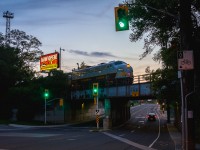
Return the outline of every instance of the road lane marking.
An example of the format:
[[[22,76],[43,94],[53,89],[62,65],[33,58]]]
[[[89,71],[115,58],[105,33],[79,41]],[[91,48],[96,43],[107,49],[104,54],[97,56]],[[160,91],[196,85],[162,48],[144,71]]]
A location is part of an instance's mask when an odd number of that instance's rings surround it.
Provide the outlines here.
[[[68,139],[66,140],[73,141],[77,139],[75,139]]]
[[[111,137],[120,141],[128,144],[143,150],[157,150],[150,147],[145,146],[131,141],[127,139],[114,135],[106,132],[103,132],[104,134]]]
[[[118,136],[120,136],[121,137],[126,135],[124,134],[122,134]]]
[[[151,148],[159,138],[160,136],[160,119],[158,113],[157,115],[159,123],[159,129],[157,138],[148,146]]]
[[[145,119],[145,117],[143,116],[138,116],[134,118],[138,119]]]
[[[144,124],[144,121],[140,120],[142,121],[139,121],[140,124]]]

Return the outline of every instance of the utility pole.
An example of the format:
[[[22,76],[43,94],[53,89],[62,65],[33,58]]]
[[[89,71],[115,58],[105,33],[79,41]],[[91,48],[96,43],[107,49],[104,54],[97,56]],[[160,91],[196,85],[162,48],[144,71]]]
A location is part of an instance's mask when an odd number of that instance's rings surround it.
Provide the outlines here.
[[[9,43],[10,41],[10,19],[13,19],[14,17],[14,13],[12,13],[8,11],[7,11],[3,13],[3,17],[6,18],[6,34],[5,32],[6,43]]]
[[[60,48],[60,59],[59,57],[60,63],[59,61],[60,67],[60,71],[61,69],[61,61],[62,63],[61,58],[61,51],[65,51],[65,49],[61,49],[61,46]]]
[[[182,72],[183,86],[183,91],[184,103],[182,103],[182,104],[184,108],[184,119],[182,123],[186,124],[185,125],[185,131],[184,136],[185,134],[185,140],[183,144],[183,149],[186,150],[193,150],[195,146],[194,141],[194,121],[193,114],[192,101],[191,97],[188,97],[194,93],[194,71],[192,70],[187,70]],[[192,29],[191,10],[191,1],[185,0],[180,0],[180,29],[181,45],[180,47],[181,51],[188,50],[193,50],[192,41],[193,41],[192,36]],[[189,114],[190,116],[187,115]]]

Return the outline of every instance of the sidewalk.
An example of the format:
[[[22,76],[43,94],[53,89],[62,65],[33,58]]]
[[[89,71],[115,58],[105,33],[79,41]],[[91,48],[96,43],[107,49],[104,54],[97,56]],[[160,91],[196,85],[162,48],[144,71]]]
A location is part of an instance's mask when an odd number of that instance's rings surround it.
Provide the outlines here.
[[[174,125],[173,123],[168,123],[167,126],[169,133],[171,137],[174,142],[175,146],[175,150],[181,150],[182,149],[181,138],[181,134]]]
[[[180,131],[178,131],[178,130],[174,125],[174,118],[170,118],[171,122],[172,123],[167,123],[167,127],[171,138],[173,141],[175,145],[175,150],[182,150],[182,136]],[[161,113],[164,118],[166,118],[167,121],[167,113],[165,110],[164,114]]]

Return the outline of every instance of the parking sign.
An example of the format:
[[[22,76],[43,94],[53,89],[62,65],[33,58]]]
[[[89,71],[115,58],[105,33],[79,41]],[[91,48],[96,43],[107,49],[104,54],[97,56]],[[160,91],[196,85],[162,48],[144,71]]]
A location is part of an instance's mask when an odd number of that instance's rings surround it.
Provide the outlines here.
[[[178,59],[178,69],[181,70],[190,70],[194,69],[193,58],[193,51],[178,51],[177,55]]]

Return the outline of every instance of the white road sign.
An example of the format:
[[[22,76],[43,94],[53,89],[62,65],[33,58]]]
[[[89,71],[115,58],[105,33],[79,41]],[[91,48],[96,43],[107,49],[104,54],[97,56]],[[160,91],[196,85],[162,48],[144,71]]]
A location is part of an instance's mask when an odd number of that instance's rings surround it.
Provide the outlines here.
[[[178,69],[181,70],[190,70],[194,69],[193,56],[193,51],[178,51],[177,55],[178,57]]]
[[[100,114],[100,110],[98,109],[96,109],[95,114],[95,115],[99,115]]]

